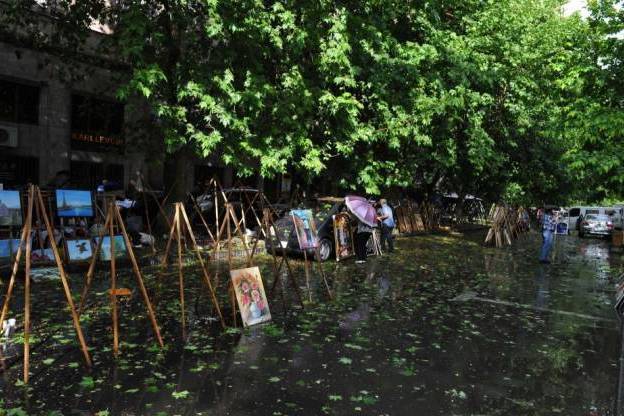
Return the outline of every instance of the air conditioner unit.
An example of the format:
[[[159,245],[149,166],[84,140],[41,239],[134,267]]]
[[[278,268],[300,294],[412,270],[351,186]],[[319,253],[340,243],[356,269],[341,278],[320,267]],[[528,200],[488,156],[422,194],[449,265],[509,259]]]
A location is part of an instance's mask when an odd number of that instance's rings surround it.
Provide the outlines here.
[[[18,131],[17,127],[9,126],[0,124],[0,146],[9,147],[18,147]]]

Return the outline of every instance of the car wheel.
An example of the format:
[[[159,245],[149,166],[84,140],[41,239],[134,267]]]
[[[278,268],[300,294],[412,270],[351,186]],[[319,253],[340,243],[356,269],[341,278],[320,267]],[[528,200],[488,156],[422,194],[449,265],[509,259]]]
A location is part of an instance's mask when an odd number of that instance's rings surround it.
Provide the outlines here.
[[[333,250],[332,244],[330,240],[326,238],[320,240],[319,245],[318,253],[319,259],[322,263],[323,262],[327,261],[331,257]]]

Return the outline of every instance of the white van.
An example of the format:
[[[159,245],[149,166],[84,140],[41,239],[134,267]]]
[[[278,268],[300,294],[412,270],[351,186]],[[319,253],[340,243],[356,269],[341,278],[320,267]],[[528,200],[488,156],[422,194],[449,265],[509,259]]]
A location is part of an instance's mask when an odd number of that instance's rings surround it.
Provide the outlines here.
[[[617,229],[618,223],[615,217],[618,210],[614,207],[577,206],[575,207],[570,207],[568,210],[568,229],[578,231],[579,217],[584,216],[588,214],[592,214],[596,215],[600,214],[607,215],[612,215],[614,218],[614,225]],[[621,216],[620,214],[619,227],[621,229]]]

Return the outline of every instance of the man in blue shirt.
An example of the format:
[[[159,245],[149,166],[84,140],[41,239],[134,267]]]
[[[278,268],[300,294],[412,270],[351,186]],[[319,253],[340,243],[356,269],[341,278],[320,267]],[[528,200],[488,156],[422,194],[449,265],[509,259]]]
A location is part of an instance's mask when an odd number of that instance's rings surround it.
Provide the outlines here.
[[[545,211],[542,222],[542,230],[543,242],[540,254],[540,263],[546,264],[550,263],[549,256],[553,245],[555,230],[556,232],[557,218],[553,214],[552,208]]]
[[[391,253],[394,251],[393,239],[392,232],[395,226],[395,223],[392,210],[388,204],[386,199],[380,199],[380,207],[378,211],[378,219],[381,223],[381,245],[383,250],[387,249],[386,248],[386,241],[388,246],[388,252]]]

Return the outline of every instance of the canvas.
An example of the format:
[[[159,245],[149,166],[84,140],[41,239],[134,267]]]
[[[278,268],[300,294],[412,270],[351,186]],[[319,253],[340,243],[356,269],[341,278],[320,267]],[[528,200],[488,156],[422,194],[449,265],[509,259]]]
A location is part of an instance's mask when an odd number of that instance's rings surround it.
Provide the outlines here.
[[[21,240],[19,239],[12,239],[8,241],[10,241],[11,253],[12,258],[13,257],[16,256]]]
[[[124,239],[122,235],[116,235],[113,240],[115,245],[115,258],[121,258],[126,256],[127,251]],[[111,259],[110,236],[104,236],[101,248],[99,255],[101,261],[110,261]],[[96,246],[99,240],[99,237],[96,237],[95,242]]]
[[[21,203],[19,191],[8,191],[4,190],[0,192],[0,226],[20,226],[22,223],[22,218]]]
[[[298,240],[299,246],[301,250],[319,247],[318,246],[318,238],[315,221],[311,210],[292,210],[291,214]]]
[[[93,207],[91,193],[90,191],[74,190],[56,190],[56,199],[57,213],[59,217],[93,217]]]
[[[340,213],[333,216],[336,260],[338,261],[353,256],[354,254],[353,235],[350,223],[350,218],[348,214],[344,213]]]
[[[55,260],[53,251],[50,247],[46,249],[33,249],[31,255],[32,262],[54,262]]]
[[[74,240],[66,240],[67,255],[69,262],[76,262],[87,261],[91,260],[93,254],[93,250],[91,245],[91,241],[87,239],[78,239]]]
[[[5,239],[7,240],[0,240],[0,261],[5,261],[11,258],[11,248],[10,246],[11,240]]]
[[[238,306],[244,326],[249,326],[272,320],[260,273],[258,266],[257,267],[233,270],[230,271],[233,287],[235,291]]]

